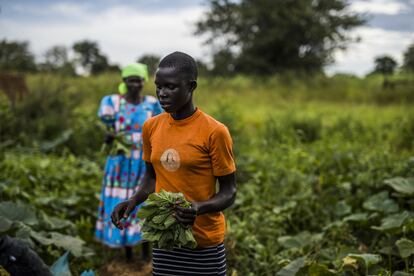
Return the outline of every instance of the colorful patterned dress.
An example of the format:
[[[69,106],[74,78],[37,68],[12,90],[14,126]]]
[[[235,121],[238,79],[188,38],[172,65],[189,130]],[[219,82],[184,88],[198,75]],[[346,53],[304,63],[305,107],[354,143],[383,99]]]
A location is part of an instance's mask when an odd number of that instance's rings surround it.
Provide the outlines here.
[[[131,246],[140,242],[141,238],[139,221],[136,217],[136,209],[125,222],[126,230],[119,230],[112,224],[110,216],[115,206],[119,203],[126,200],[134,194],[142,183],[143,177],[145,173],[145,163],[142,159],[142,141],[141,137],[142,127],[145,121],[149,118],[163,112],[156,98],[152,96],[145,96],[140,104],[135,105],[127,102],[123,95],[116,95],[105,96],[102,100],[99,108],[98,115],[108,128],[115,129],[115,134],[124,133],[125,139],[132,144],[130,152],[126,154],[118,154],[107,157],[99,206],[98,216],[96,224],[95,237],[105,244],[112,247]]]

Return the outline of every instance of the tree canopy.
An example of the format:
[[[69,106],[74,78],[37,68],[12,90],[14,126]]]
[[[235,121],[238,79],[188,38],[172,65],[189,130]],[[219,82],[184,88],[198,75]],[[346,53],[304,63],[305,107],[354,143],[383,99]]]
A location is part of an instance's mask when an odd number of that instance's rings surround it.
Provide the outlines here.
[[[403,62],[403,69],[410,72],[414,72],[414,43],[412,43],[404,53]]]
[[[374,72],[383,74],[384,75],[392,75],[394,72],[397,66],[397,62],[391,57],[386,55],[382,56],[380,56],[375,58],[375,67]]]
[[[3,40],[0,43],[0,70],[8,71],[31,72],[36,71],[36,67],[34,55],[30,51],[28,42],[11,41]]]
[[[106,56],[101,53],[97,43],[92,41],[85,40],[77,42],[73,45],[73,49],[77,55],[77,61],[83,68],[87,73],[96,74],[101,73],[107,71],[114,71],[119,70],[119,67],[115,65],[110,65]]]
[[[196,34],[209,34],[206,44],[212,46],[215,55],[213,59],[219,67],[213,69],[222,73],[234,71],[261,74],[272,74],[287,70],[300,70],[310,72],[320,71],[324,66],[332,61],[331,55],[334,49],[345,48],[347,42],[352,39],[348,36],[348,31],[364,23],[362,16],[349,11],[347,0],[285,0],[281,1],[263,0],[242,0],[238,1],[222,0],[209,0],[210,9],[197,24]],[[226,67],[222,65],[221,57],[225,58]]]

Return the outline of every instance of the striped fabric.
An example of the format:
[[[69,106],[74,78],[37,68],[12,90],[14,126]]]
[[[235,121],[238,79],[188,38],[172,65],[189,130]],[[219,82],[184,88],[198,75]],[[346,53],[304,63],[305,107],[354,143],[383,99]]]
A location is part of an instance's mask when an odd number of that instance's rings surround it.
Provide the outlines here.
[[[224,245],[221,244],[216,246],[197,249],[179,248],[175,248],[170,251],[161,249],[153,248],[153,276],[167,276],[190,275],[192,276],[197,275],[215,275],[226,276],[226,258]]]

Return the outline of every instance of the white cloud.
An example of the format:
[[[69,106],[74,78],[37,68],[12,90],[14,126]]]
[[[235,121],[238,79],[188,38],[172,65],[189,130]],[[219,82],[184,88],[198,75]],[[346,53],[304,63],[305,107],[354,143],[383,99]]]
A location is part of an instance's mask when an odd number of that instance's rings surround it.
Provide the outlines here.
[[[373,13],[382,14],[394,15],[398,14],[403,11],[407,8],[407,6],[400,2],[393,0],[367,0],[363,1],[359,0],[358,1],[354,1],[352,2],[350,7],[352,11],[359,12]]]
[[[203,7],[193,7],[176,11],[153,13],[132,9],[126,6],[117,6],[98,12],[88,12],[85,6],[78,6],[62,3],[52,5],[54,18],[65,17],[65,20],[35,20],[31,22],[8,19],[0,19],[0,37],[12,40],[30,40],[31,48],[37,56],[42,56],[46,49],[54,45],[65,45],[69,47],[76,41],[87,39],[97,41],[102,51],[110,57],[110,61],[119,63],[123,65],[133,61],[139,56],[146,53],[151,53],[163,55],[175,50],[183,51],[198,58],[203,57],[202,44],[202,39],[193,35],[194,23],[203,14]],[[72,13],[73,20],[67,20]],[[40,17],[41,10],[36,11]]]
[[[340,72],[349,73],[353,73],[361,76],[368,73],[373,69],[375,57],[382,55],[388,55],[394,58],[401,64],[402,60],[402,54],[407,48],[409,44],[413,43],[414,39],[414,33],[410,33],[391,31],[387,31],[382,29],[365,27],[360,27],[353,32],[354,35],[361,37],[361,42],[352,44],[350,46],[346,51],[338,51],[333,55],[336,61],[334,65],[329,66],[327,69],[329,73]]]

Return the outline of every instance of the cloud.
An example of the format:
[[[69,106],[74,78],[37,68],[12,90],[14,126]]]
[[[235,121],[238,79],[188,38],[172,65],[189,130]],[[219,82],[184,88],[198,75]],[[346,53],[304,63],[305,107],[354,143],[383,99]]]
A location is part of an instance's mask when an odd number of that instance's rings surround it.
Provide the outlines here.
[[[149,13],[144,10],[132,9],[128,6],[118,5],[98,12],[90,9],[85,5],[78,5],[67,3],[57,3],[43,9],[31,11],[41,17],[44,11],[53,11],[53,19],[47,20],[34,20],[30,24],[10,18],[6,19],[0,19],[0,36],[12,40],[29,40],[32,48],[36,55],[40,56],[49,48],[54,45],[65,45],[69,47],[76,41],[87,39],[97,41],[103,53],[108,55],[111,61],[120,63],[124,65],[135,60],[139,56],[146,53],[152,53],[163,55],[175,50],[180,50],[196,57],[203,57],[201,46],[202,42],[201,38],[193,36],[194,22],[199,19],[204,10],[198,6],[173,11],[167,10],[156,13]],[[54,20],[54,18],[70,19],[72,20]]]
[[[337,51],[334,55],[336,62],[332,65],[327,67],[327,72],[332,73],[336,72],[353,73],[362,76],[372,71],[375,57],[382,55],[388,55],[394,58],[401,64],[403,52],[407,49],[410,44],[414,42],[414,33],[408,33],[392,31],[388,31],[378,28],[360,27],[353,32],[353,35],[361,37],[361,42],[353,44],[345,51]]]
[[[356,11],[354,12],[381,14],[395,15],[400,13],[407,9],[407,5],[406,4],[401,2],[402,1],[390,0],[367,0],[363,1],[359,0],[357,1],[353,1],[351,5],[351,10]]]

